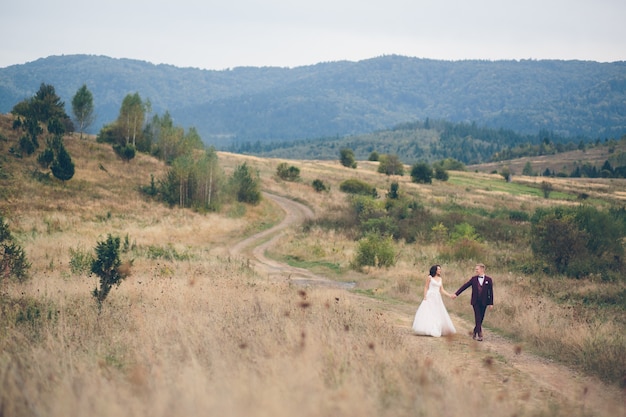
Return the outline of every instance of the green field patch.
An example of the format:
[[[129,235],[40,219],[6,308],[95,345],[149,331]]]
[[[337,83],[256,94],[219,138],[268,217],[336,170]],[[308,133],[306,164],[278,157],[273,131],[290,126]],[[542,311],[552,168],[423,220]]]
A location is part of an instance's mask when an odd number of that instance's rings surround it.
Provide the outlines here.
[[[295,256],[288,255],[284,258],[287,264],[291,266],[309,270],[314,271],[318,271],[322,270],[326,271],[330,271],[334,274],[338,274],[342,273],[342,269],[339,263],[330,262],[324,261],[307,261]]]

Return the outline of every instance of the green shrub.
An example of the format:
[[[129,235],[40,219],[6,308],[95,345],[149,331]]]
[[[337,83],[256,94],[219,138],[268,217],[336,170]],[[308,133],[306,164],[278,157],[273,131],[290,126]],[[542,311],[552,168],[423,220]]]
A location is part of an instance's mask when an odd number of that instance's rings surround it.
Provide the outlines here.
[[[277,170],[277,176],[282,179],[288,181],[297,181],[300,177],[300,169],[294,166],[289,166],[287,163],[283,162],[278,165]]]
[[[31,265],[27,260],[25,253],[22,247],[15,242],[7,224],[0,215],[0,283],[6,279],[15,279],[19,282],[24,282],[27,278],[27,272]]]
[[[96,298],[99,308],[100,308],[107,297],[113,285],[119,286],[122,280],[126,277],[126,273],[121,270],[121,261],[119,256],[120,242],[120,238],[109,235],[105,241],[98,242],[95,250],[96,256],[91,265],[91,272],[99,277],[99,281],[100,287],[93,290],[92,295]]]
[[[237,166],[230,181],[231,187],[233,187],[238,202],[246,203],[256,205],[261,201],[260,181],[258,175],[254,176],[245,161],[242,165]]]
[[[404,164],[402,163],[397,155],[386,155],[380,155],[380,162],[377,171],[378,173],[382,173],[388,175],[404,175]]]
[[[312,182],[312,185],[315,191],[318,192],[328,191],[330,189],[329,188],[322,180],[316,179]]]
[[[623,241],[626,234],[625,228],[620,219],[615,217],[613,213],[600,211],[594,207],[582,205],[574,208],[564,207],[558,207],[547,209],[537,209],[531,220],[531,248],[536,257],[547,263],[552,270],[573,277],[581,278],[593,273],[608,277],[624,271],[624,250]]]
[[[136,156],[136,147],[131,144],[122,145],[115,143],[112,147],[116,155],[126,162],[130,161],[132,159]]]
[[[357,222],[361,224],[366,222],[371,219],[386,216],[386,211],[384,202],[373,198],[369,196],[357,195],[351,199],[351,203]]]
[[[508,216],[509,220],[516,222],[525,222],[529,221],[530,217],[530,216],[527,212],[519,210],[510,210]]]
[[[0,297],[0,316],[5,324],[13,323],[20,328],[20,335],[25,336],[31,341],[39,341],[46,332],[43,332],[47,323],[54,322],[58,317],[58,307],[48,300],[40,300],[27,295],[23,295],[17,298]]]
[[[79,248],[75,249],[71,248],[69,249],[70,255],[70,259],[69,263],[71,272],[74,274],[79,275],[83,273],[89,273],[91,270],[91,266],[93,262],[92,254],[87,251],[84,251]]]
[[[426,163],[417,163],[412,166],[410,174],[411,178],[412,176],[412,181],[416,183],[424,183],[428,184],[432,183],[433,171],[432,167]]]
[[[396,236],[398,233],[398,225],[396,221],[388,216],[380,218],[373,218],[368,220],[361,225],[361,230],[366,234],[375,233],[383,235]]]
[[[451,234],[451,241],[455,242],[461,239],[464,239],[472,241],[476,241],[479,237],[474,228],[471,224],[464,222],[454,226],[454,230]]]
[[[340,151],[340,163],[345,167],[354,168],[354,170],[357,166],[357,164],[355,158],[354,151],[348,148],[342,148]]]
[[[350,179],[343,181],[340,185],[340,191],[350,194],[354,194],[375,197],[379,196],[377,194],[376,188],[369,184],[363,181],[356,179]]]
[[[387,194],[387,198],[389,199],[396,200],[399,198],[399,186],[398,182],[393,182],[390,184],[390,188]]]
[[[441,258],[446,261],[460,261],[485,259],[487,252],[481,243],[471,239],[464,237],[445,247],[440,254]]]
[[[435,179],[439,180],[440,181],[448,181],[449,177],[448,173],[443,167],[439,166],[435,166],[434,171],[435,171],[434,175]]]
[[[182,261],[191,259],[191,256],[187,253],[180,253],[174,248],[170,244],[165,247],[149,245],[146,256],[150,259],[163,259],[171,261],[177,260],[178,261]]]
[[[393,244],[393,240],[391,236],[385,236],[375,233],[368,233],[363,239],[359,240],[357,247],[357,252],[353,263],[353,267],[360,268],[364,266],[385,267],[389,267],[395,265],[395,250]]]

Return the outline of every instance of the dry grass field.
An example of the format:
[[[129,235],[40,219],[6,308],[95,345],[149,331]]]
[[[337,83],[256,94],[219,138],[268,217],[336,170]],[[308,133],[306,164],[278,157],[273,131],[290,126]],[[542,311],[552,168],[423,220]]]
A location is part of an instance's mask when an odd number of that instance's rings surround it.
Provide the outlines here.
[[[141,194],[138,187],[149,184],[151,174],[158,178],[168,167],[141,153],[128,164],[117,159],[109,146],[68,136],[64,142],[76,165],[76,176],[65,184],[39,182],[33,177],[34,159],[14,159],[7,151],[15,140],[4,119],[0,130],[8,140],[0,143],[0,213],[32,263],[29,280],[23,284],[3,281],[0,295],[0,416],[360,416],[617,416],[625,414],[624,385],[586,372],[583,361],[610,361],[609,367],[625,370],[623,307],[600,312],[558,303],[553,296],[560,293],[589,294],[625,290],[621,284],[522,275],[498,268],[502,260],[529,249],[503,245],[486,248],[483,258],[443,263],[438,259],[446,251],[445,244],[398,243],[395,267],[357,271],[349,267],[357,247],[353,236],[316,226],[284,228],[264,255],[286,266],[272,273],[254,267],[250,246],[234,256],[231,251],[237,242],[279,223],[286,214],[272,199],[264,198],[259,206],[226,206],[218,213],[201,214],[153,202]],[[274,174],[279,161],[220,152],[219,161],[226,174],[245,161],[259,172],[264,191],[306,204],[317,218],[336,216],[349,206],[338,184],[346,178],[358,178],[375,184],[383,194],[393,180],[436,212],[453,203],[475,209],[498,207],[528,211],[553,203],[575,204],[575,199],[544,199],[524,183],[505,184],[497,174],[452,173],[449,182],[426,185],[411,184],[409,176],[389,178],[376,173],[376,163],[359,161],[356,171],[332,161],[287,161],[301,169],[301,182],[279,181]],[[496,283],[496,307],[486,315],[486,341],[479,345],[467,335],[473,322],[468,293],[446,303],[459,333],[447,338],[416,337],[409,328],[422,294],[423,281],[431,264],[442,263],[446,290],[453,291],[471,275],[475,262],[485,262]],[[109,234],[120,236],[127,246],[121,258],[132,261],[129,277],[111,291],[100,312],[92,294],[98,278],[74,271],[70,262],[78,254],[88,254]],[[587,192],[594,201],[619,201],[626,184],[613,179],[595,183],[554,178],[555,196]],[[293,283],[288,263],[340,283],[351,282],[353,287]],[[330,185],[330,192],[315,193],[310,184],[316,178]]]

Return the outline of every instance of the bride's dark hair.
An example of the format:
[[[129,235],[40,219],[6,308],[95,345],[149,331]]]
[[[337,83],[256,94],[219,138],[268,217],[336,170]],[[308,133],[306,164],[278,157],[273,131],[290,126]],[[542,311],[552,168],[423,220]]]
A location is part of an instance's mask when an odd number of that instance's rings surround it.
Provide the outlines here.
[[[430,273],[429,271],[430,276],[435,277],[437,270],[438,266],[439,267],[441,266],[437,264],[438,265],[433,265],[430,269]]]

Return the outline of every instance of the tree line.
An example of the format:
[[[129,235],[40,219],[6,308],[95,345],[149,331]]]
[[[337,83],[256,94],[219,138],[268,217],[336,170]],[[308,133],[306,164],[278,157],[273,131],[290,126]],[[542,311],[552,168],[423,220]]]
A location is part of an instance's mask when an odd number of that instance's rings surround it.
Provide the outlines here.
[[[202,210],[218,210],[223,203],[231,200],[231,196],[242,202],[256,204],[261,198],[258,175],[245,164],[237,168],[232,177],[226,178],[220,168],[216,151],[212,146],[206,149],[203,141],[196,129],[192,127],[187,130],[175,124],[168,111],[161,115],[153,114],[150,100],[143,100],[137,92],[125,96],[120,106],[118,117],[111,123],[103,126],[96,138],[97,142],[110,144],[118,157],[129,163],[139,151],[163,160],[170,167],[162,179],[151,178],[150,184],[143,188],[144,192],[171,205]],[[95,111],[93,95],[86,85],[81,86],[72,99],[73,121],[65,111],[65,104],[56,93],[54,86],[42,83],[35,95],[16,104],[11,111],[14,116],[13,129],[22,132],[17,146],[9,150],[16,158],[29,157],[41,148],[41,140],[45,138],[45,145],[36,158],[41,169],[48,170],[40,173],[42,179],[51,175],[62,181],[68,181],[73,177],[75,170],[74,163],[64,144],[63,135],[73,133],[77,125],[82,140],[84,131],[93,123]]]

